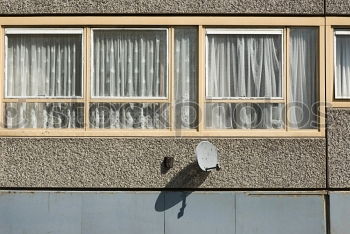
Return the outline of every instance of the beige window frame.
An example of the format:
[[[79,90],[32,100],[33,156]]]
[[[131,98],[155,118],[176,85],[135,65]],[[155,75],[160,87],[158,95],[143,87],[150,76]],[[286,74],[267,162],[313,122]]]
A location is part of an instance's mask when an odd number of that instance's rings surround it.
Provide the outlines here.
[[[319,100],[322,104],[325,100],[324,53],[325,49],[324,34],[325,19],[321,17],[206,17],[184,17],[180,16],[174,17],[159,16],[139,17],[124,16],[118,17],[111,16],[91,17],[72,16],[52,17],[0,17],[0,45],[4,50],[4,29],[11,27],[26,27],[59,28],[63,27],[72,28],[83,28],[83,38],[84,48],[83,52],[84,76],[83,98],[78,100],[70,100],[70,102],[84,102],[84,128],[80,129],[6,129],[1,126],[0,131],[0,136],[49,136],[53,137],[64,136],[123,136],[127,137],[158,136],[171,137],[175,136],[194,137],[325,137],[325,121],[324,117],[325,107],[321,105],[319,109],[320,114],[318,129],[307,130],[303,129],[298,130],[286,128],[282,129],[253,129],[242,130],[238,129],[220,130],[210,130],[205,128],[204,119],[204,110],[206,101],[205,92],[205,31],[207,27],[244,28],[284,28],[284,74],[283,78],[286,83],[283,95],[283,100],[239,100],[239,102],[270,103],[284,103],[288,106],[288,54],[289,27],[295,26],[299,27],[310,26],[317,27],[319,32],[319,75],[318,80]],[[89,129],[89,102],[97,102],[91,98],[91,70],[90,66],[91,52],[91,29],[104,27],[153,27],[168,28],[169,43],[168,68],[169,75],[168,82],[169,91],[167,99],[157,100],[157,102],[169,103],[170,128],[145,130],[141,129]],[[174,86],[174,30],[175,26],[196,26],[198,30],[198,120],[199,124],[197,129],[175,129]],[[0,102],[1,106],[0,111],[1,120],[4,120],[4,102],[67,102],[67,99],[29,99],[5,99],[4,92],[4,55],[3,50],[0,54]],[[112,99],[116,102],[135,102],[135,99]],[[153,99],[137,99],[137,102],[155,102]],[[98,99],[99,102],[113,102],[109,99]]]
[[[345,107],[350,107],[350,98],[335,98],[335,71],[334,67],[335,61],[335,30],[339,29],[348,30],[350,31],[350,18],[346,17],[326,17],[326,27],[325,25],[327,46],[326,53],[326,67],[327,75],[326,73],[327,87],[326,91],[327,95],[327,107],[338,107],[340,108]]]

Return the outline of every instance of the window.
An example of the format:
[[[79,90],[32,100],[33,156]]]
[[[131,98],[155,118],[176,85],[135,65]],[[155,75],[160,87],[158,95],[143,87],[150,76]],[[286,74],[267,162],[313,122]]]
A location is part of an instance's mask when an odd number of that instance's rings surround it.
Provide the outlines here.
[[[330,107],[349,107],[350,105],[349,98],[350,100],[350,86],[349,71],[350,62],[348,59],[350,48],[349,44],[350,40],[350,20],[344,18],[334,17],[326,17],[326,25],[327,47],[328,47],[326,56],[327,74],[327,105]]]
[[[83,125],[83,111],[82,104],[72,100],[74,99],[79,100],[83,95],[82,29],[15,29],[10,28],[5,31],[6,35],[5,102],[6,115],[5,124],[5,128],[81,128]]]
[[[283,35],[283,29],[207,29],[206,34],[207,39],[206,62],[207,69],[206,80],[206,127],[224,129],[280,129],[285,127],[286,119],[290,128],[303,128],[310,129],[318,127],[317,112],[317,28],[300,28],[294,27],[288,29],[290,41],[288,42],[290,51],[288,58],[284,56]],[[284,64],[286,59],[290,60],[289,67],[290,86],[287,91]],[[286,90],[289,94],[288,99],[284,94]]]
[[[334,31],[335,41],[335,72],[334,70],[335,78],[335,99],[350,99],[350,78],[349,80],[350,74],[349,68],[350,60],[350,30],[342,30],[338,29]]]
[[[282,78],[283,74],[283,29],[207,29],[206,83],[206,100],[211,102],[206,105],[206,128],[283,128],[282,111],[282,105],[271,103],[254,103],[254,100],[283,100]],[[234,102],[225,102],[215,103],[215,100],[232,101]],[[250,101],[244,103],[236,102],[240,100]]]
[[[3,24],[5,56],[3,92],[1,99],[4,108],[0,111],[5,123],[0,132],[9,135],[23,135],[135,136],[274,136],[323,135],[319,102],[323,97],[320,91],[322,80],[320,63],[322,50],[322,23],[316,19],[297,21],[286,18],[275,18],[214,17],[212,21],[205,17],[142,17],[137,21],[120,17],[60,17],[60,24],[52,23],[51,27],[42,28],[39,17],[34,17],[31,28],[19,27],[21,21],[16,19],[8,25]],[[74,22],[80,28],[68,28]]]
[[[133,129],[138,128],[153,128],[157,129],[169,127],[168,122],[168,102],[162,103],[163,100],[168,100],[168,29],[150,28],[118,28],[116,29],[92,29],[93,40],[92,49],[92,101],[101,101],[100,102],[90,103],[90,126],[94,128],[129,128]],[[142,103],[141,99],[146,99],[153,102]],[[107,98],[109,102],[102,101]]]

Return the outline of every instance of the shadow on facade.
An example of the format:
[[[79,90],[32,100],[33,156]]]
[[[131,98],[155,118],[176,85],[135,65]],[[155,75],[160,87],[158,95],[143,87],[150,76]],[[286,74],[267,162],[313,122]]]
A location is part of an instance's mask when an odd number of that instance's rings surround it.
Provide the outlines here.
[[[186,200],[189,195],[205,181],[208,176],[211,172],[205,172],[200,169],[197,162],[193,162],[180,171],[176,176],[171,179],[171,180],[165,187],[169,189],[183,189],[186,191],[162,191],[158,197],[155,204],[155,211],[162,212],[171,208],[175,206],[181,202],[182,204],[177,217],[180,218],[184,215],[185,208],[187,204],[186,205]]]

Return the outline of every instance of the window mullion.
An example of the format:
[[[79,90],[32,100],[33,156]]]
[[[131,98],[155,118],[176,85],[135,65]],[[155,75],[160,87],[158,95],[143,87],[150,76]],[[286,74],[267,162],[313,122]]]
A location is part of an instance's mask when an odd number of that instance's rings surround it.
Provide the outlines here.
[[[91,81],[91,53],[91,43],[93,43],[91,40],[91,29],[89,28],[84,28],[84,37],[83,44],[85,41],[84,59],[84,63],[83,61],[84,67],[84,96],[84,127],[85,131],[88,130],[90,126],[89,121],[89,113],[90,103],[91,91],[90,87]]]
[[[205,121],[205,87],[206,83],[205,68],[206,57],[205,52],[205,42],[206,38],[205,33],[205,28],[201,25],[199,25],[198,28],[198,116],[198,131],[200,132],[204,131]]]
[[[30,98],[6,98],[1,101],[4,103],[12,103],[16,102],[29,103],[27,102],[36,103],[79,103],[84,102],[84,99],[82,98],[76,98],[78,99],[70,98],[65,98],[67,99],[61,98],[32,98],[28,97]]]
[[[4,58],[4,54],[3,50],[0,54],[0,95],[0,118],[1,120],[0,129],[4,128],[5,120],[5,110],[4,112],[5,104],[3,103],[3,99],[5,95],[4,90],[5,92],[4,83],[5,75],[4,69],[5,65]],[[0,48],[5,48],[4,33],[4,29],[1,24],[0,27]]]
[[[174,131],[175,129],[175,107],[174,88],[174,83],[175,85],[174,78],[174,38],[175,40],[174,33],[174,29],[175,28],[171,27],[168,32],[168,65],[169,69],[168,74],[168,92],[169,112],[169,123],[170,131]]]
[[[89,100],[91,104],[92,103],[170,103],[168,99],[146,99],[138,98],[140,99],[134,98],[93,98]]]
[[[319,128],[318,128],[321,133],[325,133],[326,120],[325,116],[326,110],[325,106],[326,100],[326,84],[325,69],[326,63],[325,65],[325,60],[326,50],[325,52],[326,47],[325,42],[327,36],[325,27],[321,26],[319,27],[318,28],[319,32],[318,39],[318,50],[319,50],[317,54],[318,55],[317,64],[317,82],[318,80],[317,87],[316,85],[319,95],[318,94],[319,110],[318,108],[319,119],[318,117]],[[328,87],[332,89],[332,86]]]
[[[205,103],[253,103],[280,103],[284,104],[286,102],[285,99],[206,99]]]
[[[288,122],[290,118],[289,103],[290,99],[288,89],[289,89],[291,84],[290,81],[290,72],[289,55],[290,51],[289,50],[290,46],[289,41],[290,43],[289,37],[290,39],[290,28],[288,27],[284,29],[284,36],[285,34],[284,41],[284,52],[285,50],[284,57],[284,67],[283,65],[284,72],[284,76],[283,74],[284,81],[283,83],[285,87],[284,88],[285,92],[284,93],[285,106],[284,111],[284,119],[285,124],[284,128],[285,128],[287,132],[289,130],[289,126]]]

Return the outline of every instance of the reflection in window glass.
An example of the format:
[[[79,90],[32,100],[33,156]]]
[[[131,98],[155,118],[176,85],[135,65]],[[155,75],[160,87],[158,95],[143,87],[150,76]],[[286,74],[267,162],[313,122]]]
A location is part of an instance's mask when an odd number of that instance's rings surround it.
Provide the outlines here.
[[[211,129],[268,129],[270,128],[275,129],[279,129],[284,127],[284,104],[277,104],[263,103],[259,104],[249,103],[206,103],[206,128]]]
[[[169,127],[169,120],[168,109],[169,105],[160,103],[95,103],[90,105],[90,127],[93,128],[132,129],[163,129]]]
[[[6,114],[5,117],[5,127],[8,128],[82,128],[84,121],[84,107],[83,103],[7,103],[5,109]]]

